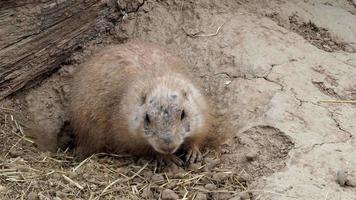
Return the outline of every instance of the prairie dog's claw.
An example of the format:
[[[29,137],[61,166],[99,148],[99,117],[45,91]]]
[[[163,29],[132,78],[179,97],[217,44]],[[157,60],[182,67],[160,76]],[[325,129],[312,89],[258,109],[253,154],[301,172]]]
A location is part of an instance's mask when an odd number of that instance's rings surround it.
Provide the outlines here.
[[[156,162],[157,168],[163,168],[161,167],[166,166],[172,163],[173,163],[178,166],[183,166],[184,164],[183,160],[182,160],[176,156],[174,155],[164,155],[157,157],[157,158]]]
[[[200,162],[202,158],[202,156],[201,152],[197,149],[190,149],[187,151],[186,158],[186,164],[188,164],[188,165],[193,163]]]

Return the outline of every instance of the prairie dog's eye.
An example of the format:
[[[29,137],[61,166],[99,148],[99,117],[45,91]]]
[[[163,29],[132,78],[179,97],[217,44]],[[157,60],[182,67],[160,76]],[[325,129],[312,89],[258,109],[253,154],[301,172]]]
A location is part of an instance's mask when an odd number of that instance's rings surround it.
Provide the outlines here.
[[[150,125],[150,119],[148,114],[146,112],[144,120],[144,124],[146,127],[149,123]]]
[[[184,110],[182,110],[181,115],[181,120],[183,120],[186,116],[186,114]]]

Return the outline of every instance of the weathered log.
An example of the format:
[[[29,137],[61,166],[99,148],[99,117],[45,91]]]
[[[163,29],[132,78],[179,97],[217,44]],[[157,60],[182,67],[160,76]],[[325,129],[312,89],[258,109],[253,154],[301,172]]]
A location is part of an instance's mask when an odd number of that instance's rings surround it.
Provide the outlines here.
[[[1,99],[28,85],[31,81],[40,79],[46,74],[52,71],[58,67],[78,45],[87,40],[96,36],[99,31],[96,26],[103,17],[103,7],[101,1],[97,0],[28,0],[0,0],[0,99]]]

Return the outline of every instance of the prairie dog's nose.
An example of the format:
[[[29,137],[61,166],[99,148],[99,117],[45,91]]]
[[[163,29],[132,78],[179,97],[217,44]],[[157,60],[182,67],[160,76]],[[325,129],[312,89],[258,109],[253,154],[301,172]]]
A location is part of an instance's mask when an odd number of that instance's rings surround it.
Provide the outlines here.
[[[169,154],[173,154],[175,152],[176,148],[175,146],[171,145],[165,145],[161,147],[161,149],[164,153]]]
[[[162,142],[166,145],[170,145],[172,142],[172,140],[170,136],[168,135],[164,135],[160,137],[161,141],[164,141]]]

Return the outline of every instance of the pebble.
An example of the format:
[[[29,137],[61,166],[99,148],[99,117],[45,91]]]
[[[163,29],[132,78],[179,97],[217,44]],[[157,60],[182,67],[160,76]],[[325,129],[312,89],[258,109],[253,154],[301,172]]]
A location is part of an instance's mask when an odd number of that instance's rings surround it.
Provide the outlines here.
[[[244,192],[239,193],[240,200],[249,200],[250,198],[250,196],[248,192],[244,191]]]
[[[252,178],[251,177],[251,176],[246,173],[242,173],[242,174],[238,176],[238,181],[241,183],[246,182],[250,182]]]
[[[215,174],[214,174],[212,178],[217,181],[224,181],[230,177],[232,173],[226,172],[219,172]]]
[[[220,163],[220,159],[216,159],[214,160],[210,159],[205,162],[207,163],[206,166],[207,170],[209,170],[209,171],[213,169]]]
[[[249,160],[250,162],[255,160],[256,159],[258,155],[257,152],[253,151],[250,152],[245,155],[245,156],[248,162]]]
[[[150,187],[147,187],[143,189],[141,196],[142,197],[146,199],[152,199],[153,198],[153,194]]]
[[[159,174],[156,174],[152,176],[151,179],[153,182],[163,181],[164,179],[163,175]]]
[[[201,192],[197,193],[196,198],[195,196],[195,200],[207,200],[207,195],[203,193],[199,193]]]
[[[14,158],[15,157],[17,157],[21,155],[21,152],[13,149],[9,151],[9,155]]]
[[[354,53],[354,52],[353,48],[349,46],[345,46],[345,51],[349,53]]]
[[[205,185],[205,189],[209,190],[210,191],[216,190],[217,188],[218,187],[214,184],[210,183]]]
[[[189,165],[189,169],[196,171],[199,170],[199,169],[201,166],[202,165],[195,163],[193,163]]]
[[[162,196],[162,200],[175,200],[179,199],[179,196],[173,191],[169,189],[165,189],[164,191],[163,189]]]
[[[344,186],[346,182],[346,177],[347,173],[343,170],[338,170],[336,174],[336,178],[339,185]]]
[[[230,199],[232,195],[228,193],[214,193],[212,196],[214,200],[223,200]]]
[[[166,188],[172,189],[172,188],[176,187],[177,184],[175,184],[177,183],[172,181],[170,182],[166,185]]]
[[[356,187],[356,177],[348,177],[345,183],[346,185],[352,187]]]

